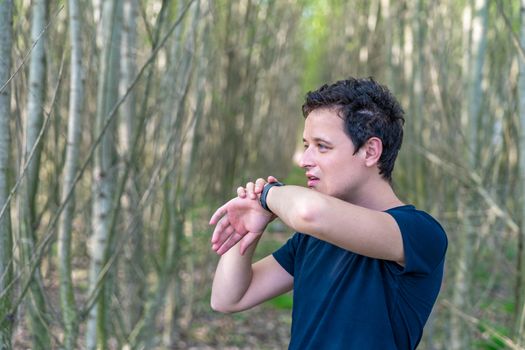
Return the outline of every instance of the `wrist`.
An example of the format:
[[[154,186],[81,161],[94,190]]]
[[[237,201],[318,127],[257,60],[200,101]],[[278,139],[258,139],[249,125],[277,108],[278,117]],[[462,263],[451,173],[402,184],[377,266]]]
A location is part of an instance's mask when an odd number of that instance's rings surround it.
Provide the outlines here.
[[[275,215],[268,206],[267,199],[269,191],[274,187],[278,186],[276,187],[284,186],[284,184],[280,182],[271,182],[273,183],[268,183],[264,185],[263,190],[260,196],[259,201],[262,207],[273,215]]]

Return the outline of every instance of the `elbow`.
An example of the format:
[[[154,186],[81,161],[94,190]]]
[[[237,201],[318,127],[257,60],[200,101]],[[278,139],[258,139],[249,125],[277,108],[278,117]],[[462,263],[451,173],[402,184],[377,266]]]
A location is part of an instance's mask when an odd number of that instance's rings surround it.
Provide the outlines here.
[[[216,312],[227,314],[228,313],[226,309],[222,307],[222,305],[216,303],[212,300],[211,299],[210,305],[212,310]]]
[[[315,232],[318,230],[318,224],[321,220],[321,212],[323,207],[323,203],[319,203],[324,199],[320,199],[315,201],[304,201],[297,204],[296,209],[296,214],[293,219],[292,227],[298,231],[306,233]]]
[[[210,306],[213,311],[225,314],[230,314],[236,312],[235,308],[234,308],[230,305],[228,305],[224,303],[222,303],[217,300],[212,295],[210,302]]]
[[[212,310],[218,312],[223,313],[227,313],[226,309],[225,309],[223,304],[218,301],[216,297],[215,298],[212,292],[212,295],[210,299],[210,306]]]

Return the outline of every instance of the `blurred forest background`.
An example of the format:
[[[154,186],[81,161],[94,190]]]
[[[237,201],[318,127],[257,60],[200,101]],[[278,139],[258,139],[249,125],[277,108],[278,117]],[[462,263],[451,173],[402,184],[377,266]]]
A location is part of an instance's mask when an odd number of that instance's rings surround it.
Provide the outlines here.
[[[304,184],[303,173],[291,160],[301,141],[303,119],[300,109],[304,94],[322,84],[351,76],[371,76],[390,87],[407,112],[406,137],[394,175],[396,191],[404,200],[432,213],[442,221],[450,237],[446,276],[440,297],[426,328],[420,349],[525,349],[525,0],[105,0],[0,0],[0,349],[284,349],[289,337],[291,296],[284,295],[242,315],[218,315],[209,308],[211,280],[217,258],[210,249],[208,219],[213,209],[235,194],[235,188],[246,181],[271,174],[290,183]],[[292,233],[276,223],[260,244],[259,255],[270,253]]]

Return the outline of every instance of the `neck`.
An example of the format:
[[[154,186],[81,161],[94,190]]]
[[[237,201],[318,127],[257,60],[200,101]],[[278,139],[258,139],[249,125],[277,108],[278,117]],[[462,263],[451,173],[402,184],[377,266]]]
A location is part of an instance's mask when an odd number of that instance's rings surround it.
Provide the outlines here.
[[[404,204],[397,196],[391,187],[390,183],[381,178],[380,179],[370,180],[360,188],[360,190],[352,200],[349,200],[350,203],[374,210],[382,211],[399,206],[404,205]]]

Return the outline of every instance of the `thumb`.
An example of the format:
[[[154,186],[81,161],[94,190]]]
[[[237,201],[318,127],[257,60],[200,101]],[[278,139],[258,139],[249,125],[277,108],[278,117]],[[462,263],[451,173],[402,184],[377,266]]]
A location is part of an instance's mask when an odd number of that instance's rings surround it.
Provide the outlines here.
[[[256,233],[248,232],[250,233],[246,234],[240,242],[240,254],[243,255],[244,255],[247,249],[257,240],[259,235],[255,234]]]

